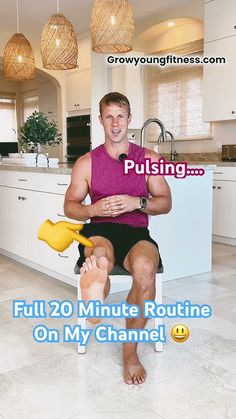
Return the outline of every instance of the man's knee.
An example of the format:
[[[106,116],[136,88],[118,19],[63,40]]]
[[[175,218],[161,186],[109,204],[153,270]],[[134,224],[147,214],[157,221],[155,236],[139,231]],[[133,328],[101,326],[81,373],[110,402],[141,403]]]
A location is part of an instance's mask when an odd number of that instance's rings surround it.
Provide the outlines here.
[[[110,273],[114,266],[114,253],[112,245],[107,239],[95,236],[89,238],[92,240],[94,244],[94,248],[85,248],[84,255],[85,253],[85,257],[88,257],[92,255],[92,254],[96,256],[97,258],[102,257],[102,256],[107,258],[108,262],[108,273],[109,271]]]
[[[157,263],[158,261],[153,258],[150,258],[146,255],[141,255],[134,259],[132,266],[131,264],[131,273],[133,277],[133,284],[135,288],[137,288],[144,293],[155,289],[155,283],[157,267]]]
[[[144,278],[144,279],[147,278],[155,276],[157,269],[158,259],[151,257],[146,256],[148,255],[138,255],[131,264],[131,271],[134,276],[140,276]]]

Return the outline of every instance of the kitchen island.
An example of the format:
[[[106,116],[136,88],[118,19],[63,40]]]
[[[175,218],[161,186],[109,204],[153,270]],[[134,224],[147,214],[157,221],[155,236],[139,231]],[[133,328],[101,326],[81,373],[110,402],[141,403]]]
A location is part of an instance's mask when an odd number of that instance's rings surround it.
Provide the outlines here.
[[[67,220],[63,211],[63,205],[65,192],[70,182],[71,165],[62,165],[57,168],[41,168],[20,166],[0,165],[0,226],[1,230],[0,247],[0,252],[31,267],[71,284],[76,285],[76,279],[73,270],[78,255],[76,242],[62,253],[56,252],[37,239],[38,228],[45,219],[50,219],[54,222],[61,220]],[[177,179],[172,176],[166,177],[171,189],[173,202],[173,208],[169,214],[150,217],[150,228],[153,238],[158,242],[165,270],[164,279],[166,281],[186,276],[197,274],[211,270],[212,208],[213,166],[205,166],[205,176],[189,176],[184,179]],[[117,291],[119,287],[112,290]]]

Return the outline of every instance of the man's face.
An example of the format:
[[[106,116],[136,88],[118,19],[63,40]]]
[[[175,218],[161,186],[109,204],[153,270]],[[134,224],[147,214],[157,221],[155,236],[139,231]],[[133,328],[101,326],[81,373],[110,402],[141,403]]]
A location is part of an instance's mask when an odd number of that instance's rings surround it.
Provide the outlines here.
[[[106,105],[102,107],[102,114],[99,118],[101,123],[103,126],[105,134],[105,139],[113,142],[114,143],[119,143],[123,140],[127,138],[128,125],[131,119],[131,115],[128,115],[128,111],[126,105],[121,105],[114,103],[109,104],[111,105]]]

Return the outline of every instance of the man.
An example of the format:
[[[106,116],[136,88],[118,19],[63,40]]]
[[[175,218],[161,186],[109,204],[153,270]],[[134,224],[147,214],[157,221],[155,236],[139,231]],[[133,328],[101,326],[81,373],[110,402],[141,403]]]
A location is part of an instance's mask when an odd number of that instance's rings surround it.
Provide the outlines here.
[[[171,210],[171,195],[168,185],[163,176],[148,176],[134,173],[124,174],[122,158],[127,156],[136,162],[144,162],[145,158],[150,158],[152,162],[158,162],[159,156],[155,152],[128,142],[127,133],[129,124],[131,120],[130,105],[128,99],[119,93],[115,92],[105,95],[100,102],[100,121],[104,129],[105,137],[105,143],[78,159],[73,167],[71,183],[66,193],[64,211],[67,217],[82,221],[91,220],[89,224],[85,224],[82,234],[94,241],[94,248],[85,248],[79,245],[80,257],[78,263],[80,267],[82,296],[85,300],[94,299],[103,299],[109,294],[110,284],[108,275],[113,268],[115,262],[130,272],[133,278],[133,284],[127,299],[128,304],[137,304],[142,309],[144,300],[153,300],[155,296],[155,276],[160,260],[157,243],[151,239],[148,229],[148,215],[155,215],[167,213]],[[123,343],[124,379],[127,384],[140,384],[144,382],[146,377],[146,372],[139,360],[137,352],[137,343]],[[144,328],[147,320],[141,317],[126,320],[126,327],[134,329]],[[91,205],[81,204],[88,193],[91,198]]]

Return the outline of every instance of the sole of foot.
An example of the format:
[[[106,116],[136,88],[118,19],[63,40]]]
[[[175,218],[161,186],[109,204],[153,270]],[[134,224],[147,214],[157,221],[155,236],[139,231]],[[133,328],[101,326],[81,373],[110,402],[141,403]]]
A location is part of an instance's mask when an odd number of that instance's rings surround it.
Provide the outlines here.
[[[98,300],[104,303],[104,290],[105,284],[107,280],[108,270],[108,263],[107,259],[103,256],[97,259],[93,254],[92,256],[86,259],[82,266],[80,270],[80,279],[81,295],[83,300],[87,302],[91,300]],[[91,323],[96,324],[100,322],[100,319],[94,318],[87,318]]]

